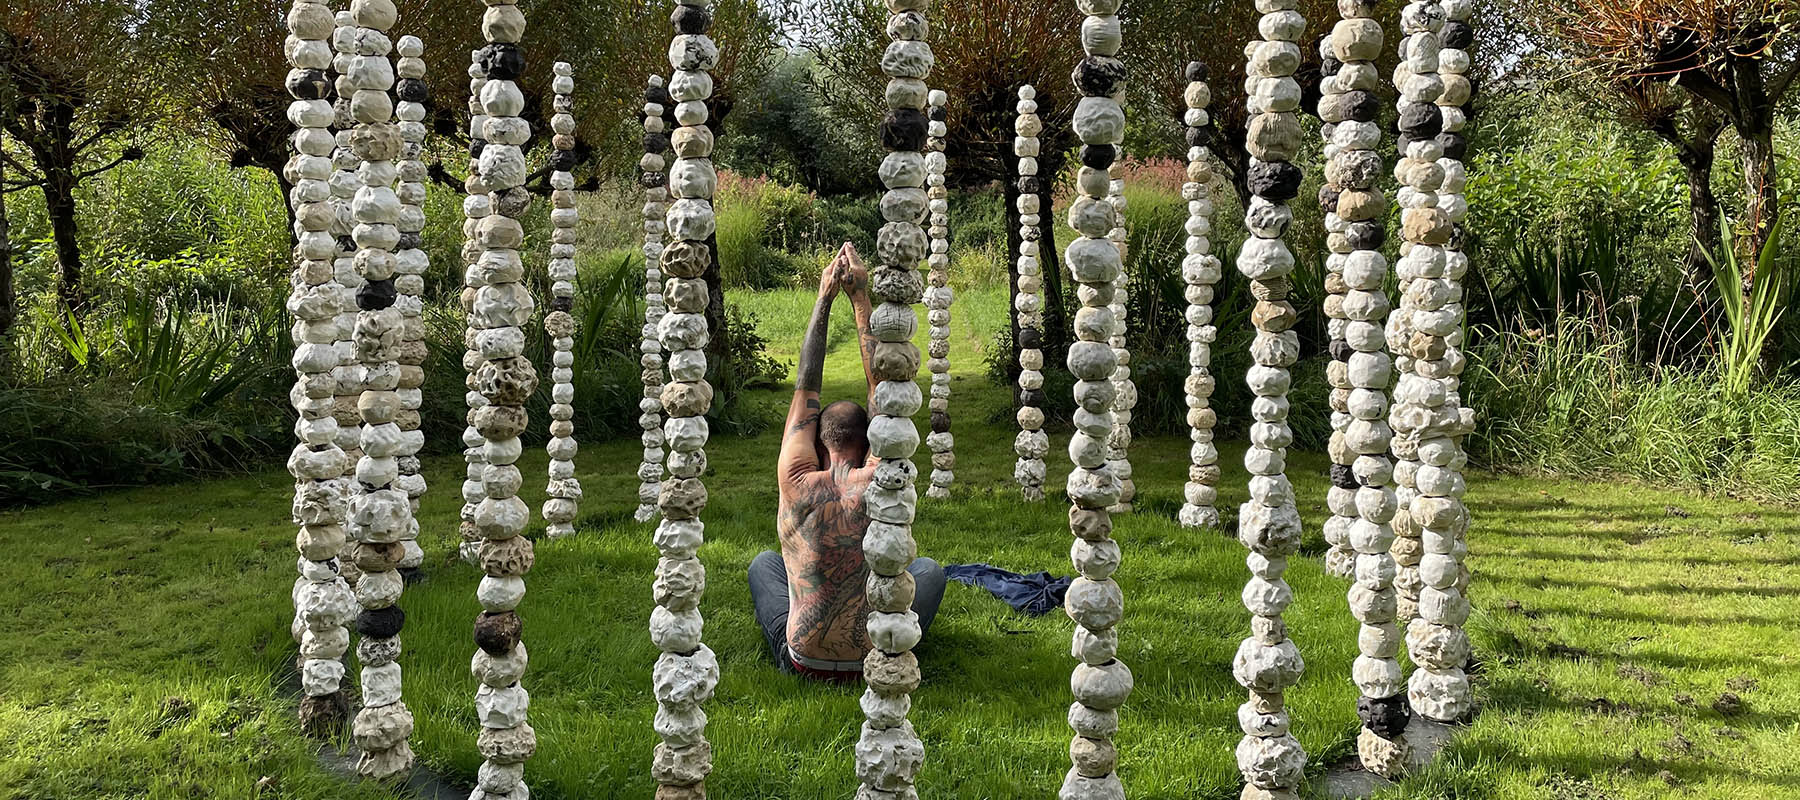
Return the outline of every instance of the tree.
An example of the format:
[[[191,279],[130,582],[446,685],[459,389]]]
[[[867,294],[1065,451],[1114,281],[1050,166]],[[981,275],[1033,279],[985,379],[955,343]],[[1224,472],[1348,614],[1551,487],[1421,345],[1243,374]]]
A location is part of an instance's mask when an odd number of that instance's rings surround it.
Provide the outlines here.
[[[3,118],[4,129],[24,151],[20,158],[1,148],[0,157],[14,175],[3,187],[7,191],[30,187],[41,188],[52,231],[58,269],[58,294],[69,313],[82,314],[86,304],[77,216],[77,191],[83,182],[144,154],[131,140],[147,128],[159,109],[154,78],[163,71],[141,62],[132,30],[143,21],[137,4],[124,0],[0,0],[0,82],[13,102]]]
[[[1685,95],[1688,100],[1726,121],[1739,139],[1745,205],[1741,217],[1744,226],[1737,243],[1747,288],[1752,280],[1756,259],[1780,212],[1773,138],[1777,109],[1800,73],[1800,4],[1792,0],[1518,0],[1519,7],[1543,32],[1538,41],[1554,49],[1552,54],[1569,59],[1598,79],[1632,88],[1659,83]]]

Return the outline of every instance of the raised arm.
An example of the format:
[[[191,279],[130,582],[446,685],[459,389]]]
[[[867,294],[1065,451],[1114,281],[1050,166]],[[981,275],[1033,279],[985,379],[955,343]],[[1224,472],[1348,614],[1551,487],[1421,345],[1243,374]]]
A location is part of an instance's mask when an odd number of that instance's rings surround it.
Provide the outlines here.
[[[817,441],[817,433],[821,410],[820,395],[830,316],[833,301],[839,289],[839,279],[834,269],[828,269],[822,278],[819,296],[800,348],[795,391],[787,417],[779,463],[780,477],[784,487],[821,468],[822,460]]]
[[[869,277],[868,272],[853,246],[847,243],[838,258],[843,264],[842,284],[852,304],[858,337],[858,346],[864,368],[868,395],[868,407],[872,408],[874,390],[877,382],[872,367],[872,361],[876,340],[870,329],[872,303],[869,292]]]

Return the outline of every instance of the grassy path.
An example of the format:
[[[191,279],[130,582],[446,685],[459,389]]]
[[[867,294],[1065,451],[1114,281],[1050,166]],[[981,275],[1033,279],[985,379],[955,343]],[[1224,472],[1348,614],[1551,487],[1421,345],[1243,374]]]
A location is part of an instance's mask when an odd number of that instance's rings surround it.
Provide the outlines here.
[[[1800,551],[1794,511],[1616,484],[1477,475],[1471,482],[1480,717],[1439,766],[1404,783],[1391,796],[1478,798],[1768,798],[1800,796],[1800,632]],[[393,796],[381,787],[345,784],[318,768],[285,699],[293,649],[287,633],[293,565],[286,473],[273,469],[235,479],[123,492],[0,516],[0,605],[0,798],[369,798]],[[526,679],[542,747],[528,769],[537,798],[649,797],[651,646],[645,631],[655,553],[645,528],[633,524],[635,441],[587,445],[579,461],[587,492],[581,536],[541,547],[523,610],[533,663]],[[1242,700],[1227,665],[1248,624],[1237,597],[1245,576],[1242,547],[1224,534],[1183,531],[1172,522],[1187,457],[1185,439],[1146,439],[1135,449],[1141,512],[1119,523],[1127,608],[1120,653],[1139,678],[1121,731],[1122,773],[1134,798],[1235,798],[1235,706]],[[725,678],[709,711],[716,755],[713,794],[734,800],[841,798],[851,795],[858,689],[803,686],[766,663],[742,574],[755,553],[772,546],[774,433],[711,447],[706,641],[721,655]],[[926,675],[912,714],[929,751],[921,794],[975,800],[1053,796],[1065,766],[1069,622],[1060,615],[1024,620],[985,594],[954,584],[932,636],[920,649]],[[921,504],[920,549],[946,563],[977,561],[1066,574],[1068,538],[1061,504],[1022,505],[1010,487],[1012,427],[988,421],[1007,403],[971,353],[1002,318],[1003,298],[990,291],[957,306],[958,498]],[[415,746],[425,761],[457,778],[474,773],[473,679],[467,674],[476,572],[451,560],[461,460],[441,457],[426,464],[432,490],[421,509],[429,578],[405,593],[407,701],[419,718]],[[1307,454],[1293,458],[1293,478],[1311,524],[1309,552],[1289,572],[1299,598],[1288,615],[1309,671],[1290,698],[1298,734],[1317,764],[1347,753],[1354,726],[1354,624],[1344,606],[1344,585],[1319,570],[1326,462]],[[746,298],[782,358],[792,358],[808,297],[782,291]],[[826,395],[858,397],[861,377],[841,311]],[[1232,449],[1221,504],[1231,509],[1245,496]],[[543,455],[528,458],[526,475],[541,475]]]

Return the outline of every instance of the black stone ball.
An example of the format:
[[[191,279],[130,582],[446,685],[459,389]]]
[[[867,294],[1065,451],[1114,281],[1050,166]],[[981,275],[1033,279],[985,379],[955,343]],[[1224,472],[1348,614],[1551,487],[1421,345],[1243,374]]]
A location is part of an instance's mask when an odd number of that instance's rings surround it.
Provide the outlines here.
[[[304,100],[327,99],[334,90],[333,83],[323,70],[313,69],[291,71],[286,80],[286,87],[294,98]]]
[[[1434,138],[1442,129],[1442,116],[1437,106],[1429,104],[1410,104],[1400,112],[1398,127],[1401,132],[1417,139]]]
[[[1041,389],[1034,389],[1030,390],[1021,390],[1019,397],[1021,405],[1031,407],[1044,408],[1047,401],[1047,395],[1045,391]]]
[[[398,242],[396,246],[396,250],[420,249],[422,242],[422,238],[420,232],[402,232],[399,236]]]
[[[1384,225],[1374,220],[1366,220],[1350,224],[1344,235],[1353,250],[1378,250],[1386,243],[1386,231]]]
[[[928,109],[928,115],[931,120],[940,122],[947,121],[947,107],[943,106],[933,106]]]
[[[1444,151],[1444,157],[1461,161],[1467,156],[1467,138],[1459,133],[1446,131],[1438,134],[1437,141]]]
[[[554,150],[549,159],[549,164],[552,170],[566,172],[573,172],[578,160],[576,154],[573,150],[559,150]]]
[[[1185,77],[1190,82],[1207,80],[1209,71],[1205,63],[1198,61],[1192,61],[1187,64],[1185,70]]]
[[[504,656],[510,653],[518,643],[522,634],[522,620],[514,611],[494,613],[485,612],[478,616],[473,626],[473,638],[478,647],[493,656]]]
[[[1118,59],[1104,56],[1090,56],[1081,60],[1074,69],[1071,77],[1078,90],[1085,96],[1111,96],[1120,88],[1127,74],[1125,64]]]
[[[1321,76],[1332,76],[1337,74],[1341,69],[1343,65],[1342,61],[1333,56],[1329,56],[1322,59],[1320,67]]]
[[[517,80],[525,70],[525,58],[518,45],[503,43],[492,43],[481,49],[480,65],[488,79]]]
[[[551,299],[550,306],[551,311],[569,312],[573,310],[573,297],[555,297]]]
[[[1021,330],[1020,334],[1019,343],[1022,349],[1041,349],[1042,343],[1042,335],[1040,331],[1034,328],[1026,328]]]
[[[1346,119],[1361,122],[1373,122],[1378,118],[1382,103],[1373,93],[1363,90],[1356,90],[1344,94],[1340,100]]]
[[[1336,213],[1341,190],[1336,187],[1327,184],[1320,187],[1318,194],[1318,200],[1322,213]]]
[[[398,80],[395,86],[396,97],[400,100],[405,102],[422,103],[426,102],[428,97],[428,89],[426,83],[422,80],[414,78],[403,78]]]
[[[1359,488],[1353,469],[1350,465],[1334,464],[1330,468],[1330,479],[1333,486],[1340,488],[1352,490]]]
[[[1347,362],[1356,351],[1345,339],[1332,339],[1329,344],[1329,349],[1331,357],[1336,361]]]
[[[883,147],[890,151],[922,151],[927,137],[928,121],[924,113],[915,109],[891,109],[879,126],[879,138]]]
[[[381,639],[392,638],[400,633],[404,624],[405,614],[399,606],[394,605],[383,608],[362,610],[356,619],[356,628],[359,634],[365,637]]]
[[[1248,168],[1247,177],[1248,188],[1254,194],[1267,200],[1279,202],[1293,199],[1297,196],[1303,179],[1303,174],[1301,168],[1289,162],[1267,162],[1253,161]]]
[[[476,138],[470,140],[468,150],[471,159],[479,159],[486,143],[484,139]]]
[[[666,133],[658,132],[646,132],[642,138],[643,148],[646,153],[659,154],[666,152],[671,148],[670,137]]]
[[[1017,182],[1018,188],[1021,194],[1042,194],[1042,180],[1037,176],[1021,176]]]
[[[667,179],[666,173],[662,172],[644,172],[639,177],[639,182],[642,187],[647,188],[658,188],[666,185]]]
[[[1377,735],[1385,739],[1397,738],[1406,728],[1412,713],[1406,697],[1403,693],[1385,698],[1375,698],[1361,697],[1358,701],[1358,715],[1364,725]]]
[[[701,7],[682,4],[678,4],[669,19],[679,33],[690,34],[704,34],[710,29],[712,22],[711,14]]]
[[[346,235],[337,237],[337,247],[340,252],[344,252],[353,253],[359,249],[352,236]]]
[[[377,311],[387,309],[393,305],[397,297],[397,292],[394,280],[390,279],[368,281],[356,291],[356,298],[359,309],[366,311]]]
[[[1214,131],[1211,126],[1205,127],[1187,127],[1185,133],[1185,139],[1189,147],[1207,147],[1212,143]]]
[[[646,103],[653,103],[661,105],[668,109],[672,108],[674,102],[671,94],[665,86],[651,86],[646,89],[645,96]]]
[[[951,426],[951,421],[948,413],[940,411],[932,411],[930,418],[930,423],[932,432],[937,433],[949,433]]]
[[[1105,169],[1111,166],[1116,159],[1117,153],[1116,146],[1109,144],[1082,145],[1079,154],[1080,161],[1084,166],[1094,169]]]
[[[1465,22],[1457,21],[1447,21],[1444,25],[1440,34],[1442,47],[1463,50],[1467,50],[1472,46],[1474,38],[1472,27]]]

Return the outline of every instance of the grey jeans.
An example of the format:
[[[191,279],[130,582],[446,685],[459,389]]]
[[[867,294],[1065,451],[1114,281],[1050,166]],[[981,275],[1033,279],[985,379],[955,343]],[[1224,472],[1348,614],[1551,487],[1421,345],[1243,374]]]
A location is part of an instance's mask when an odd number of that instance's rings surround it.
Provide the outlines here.
[[[790,592],[785,563],[780,554],[773,551],[764,551],[755,558],[749,568],[748,579],[757,623],[762,630],[776,664],[783,672],[799,674],[787,643],[787,623],[790,611]],[[912,608],[918,614],[921,631],[928,630],[939,609],[946,586],[945,572],[938,563],[928,557],[917,557],[907,569],[916,580],[916,591]]]

